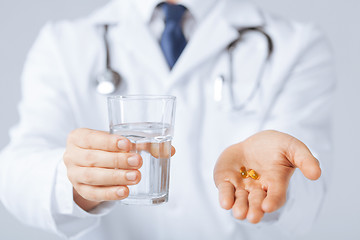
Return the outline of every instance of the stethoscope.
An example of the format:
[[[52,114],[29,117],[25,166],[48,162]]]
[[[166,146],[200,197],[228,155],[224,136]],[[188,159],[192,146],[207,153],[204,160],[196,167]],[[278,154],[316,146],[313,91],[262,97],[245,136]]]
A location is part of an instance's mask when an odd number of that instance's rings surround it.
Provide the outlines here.
[[[220,75],[215,79],[214,86],[214,101],[218,103],[225,101],[229,101],[232,109],[239,110],[245,107],[249,101],[251,101],[260,87],[265,72],[267,61],[268,63],[273,51],[273,42],[270,36],[264,30],[265,29],[261,26],[256,27],[238,28],[238,38],[231,42],[227,47],[229,62],[229,76],[227,80],[224,75]],[[239,42],[242,40],[244,35],[249,32],[258,32],[265,38],[268,52],[263,62],[261,67],[253,89],[245,101],[240,104],[235,103],[233,87],[234,73],[234,51]],[[109,25],[103,25],[104,30],[103,35],[103,40],[105,45],[106,57],[106,67],[105,71],[98,75],[96,79],[96,89],[99,94],[106,95],[113,94],[123,82],[121,75],[111,67],[111,61],[108,36]],[[229,96],[229,100],[225,100],[225,96]],[[227,90],[229,94],[225,94]]]
[[[103,25],[103,40],[105,45],[106,59],[106,69],[101,73],[97,75],[96,80],[96,89],[98,93],[104,95],[108,95],[114,93],[119,87],[122,82],[122,78],[120,74],[113,69],[112,70],[111,63],[111,59],[109,45],[108,35],[109,25],[107,25],[109,24]]]
[[[266,69],[266,65],[269,61],[272,55],[274,47],[273,42],[269,34],[264,31],[264,27],[260,26],[256,27],[252,27],[242,28],[238,29],[238,38],[236,39],[227,46],[227,49],[229,61],[229,76],[227,80],[222,74],[217,77],[214,82],[214,89],[213,96],[214,100],[220,107],[224,108],[229,108],[232,110],[240,110],[244,108],[254,97],[261,85],[262,80]],[[234,74],[234,52],[238,43],[242,40],[244,35],[249,32],[256,32],[261,34],[265,39],[267,46],[267,54],[263,62],[253,88],[247,98],[239,104],[235,102],[235,98],[233,86]]]

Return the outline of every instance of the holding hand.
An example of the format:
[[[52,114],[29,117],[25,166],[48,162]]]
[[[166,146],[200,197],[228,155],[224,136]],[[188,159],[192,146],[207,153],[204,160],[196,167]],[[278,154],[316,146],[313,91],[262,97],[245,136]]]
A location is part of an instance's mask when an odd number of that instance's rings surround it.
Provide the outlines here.
[[[76,129],[68,135],[67,147],[63,158],[67,169],[68,177],[74,188],[74,200],[80,207],[86,211],[91,210],[103,201],[121,200],[129,196],[129,190],[127,186],[138,184],[142,178],[139,169],[143,164],[141,156],[133,151],[148,151],[155,157],[160,158],[171,150],[171,155],[175,155],[175,148],[164,143],[142,144],[133,144],[128,139],[121,136],[110,134],[106,132],[87,129]]]
[[[215,183],[219,191],[219,199],[221,207],[228,210],[232,209],[234,217],[241,220],[247,219],[252,223],[258,223],[262,218],[265,212],[269,213],[275,211],[285,204],[288,185],[295,168],[299,168],[306,177],[311,180],[315,180],[319,178],[321,174],[321,170],[318,161],[311,153],[305,144],[290,135],[275,131],[264,131],[254,135],[243,142],[231,146],[224,151],[219,158],[214,170],[214,177]],[[241,166],[250,169],[254,169],[261,177],[257,180],[250,178],[243,178],[240,173]]]
[[[138,183],[141,179],[141,175],[138,169],[142,166],[142,159],[140,155],[135,153],[129,153],[131,146],[131,142],[126,138],[116,135],[112,135],[106,132],[98,131],[87,129],[76,129],[69,135],[64,160],[68,173],[68,177],[74,188],[74,201],[82,208],[87,211],[93,208],[103,201],[118,200],[126,198],[129,193],[128,185],[133,185]]]

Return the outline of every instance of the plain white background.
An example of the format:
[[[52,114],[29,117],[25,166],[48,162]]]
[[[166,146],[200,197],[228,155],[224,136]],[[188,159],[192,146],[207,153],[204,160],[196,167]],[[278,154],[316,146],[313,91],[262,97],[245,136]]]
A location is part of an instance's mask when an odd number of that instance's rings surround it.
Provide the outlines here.
[[[360,40],[360,14],[360,0],[256,0],[262,7],[278,15],[306,22],[315,22],[326,32],[333,46],[337,64],[338,80],[338,86],[334,108],[334,122],[335,162],[333,172],[334,179],[329,190],[329,194],[319,218],[311,233],[294,239],[306,239],[310,240],[327,239],[360,239],[359,217],[360,213],[360,183],[358,175],[360,168],[360,150],[358,138],[360,134],[360,114],[359,110],[360,100]],[[26,1],[14,0],[10,1],[0,0],[0,7],[0,149],[6,146],[9,139],[7,130],[18,122],[17,105],[20,99],[20,77],[24,61],[27,53],[38,33],[40,28],[46,21],[84,16],[108,1],[106,0],[30,0]],[[25,226],[8,213],[0,203],[0,239],[4,240],[17,239],[59,239],[51,234]]]

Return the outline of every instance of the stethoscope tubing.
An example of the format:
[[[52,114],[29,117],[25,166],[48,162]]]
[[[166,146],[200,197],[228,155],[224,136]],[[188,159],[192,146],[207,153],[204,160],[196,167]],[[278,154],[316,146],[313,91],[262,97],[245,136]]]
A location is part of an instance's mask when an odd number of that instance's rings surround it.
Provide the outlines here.
[[[109,41],[108,36],[109,26],[110,25],[106,24],[102,27],[104,27],[103,35],[103,39],[105,47],[106,55],[106,69],[108,69],[112,70],[111,67],[111,61],[110,52]]]
[[[238,34],[239,34],[238,38],[229,44],[227,48],[229,59],[229,80],[228,88],[229,86],[230,99],[232,106],[232,110],[241,110],[253,99],[261,85],[261,83],[265,73],[267,63],[270,59],[272,55],[274,47],[273,42],[269,34],[265,32],[262,26],[257,27],[253,27],[245,28],[238,29]],[[259,32],[264,36],[267,43],[267,47],[268,53],[266,57],[262,63],[261,70],[257,77],[255,85],[250,94],[248,98],[240,104],[236,105],[233,87],[234,73],[234,51],[237,45],[242,39],[245,34],[250,31]]]
[[[222,89],[224,84],[227,84],[229,89],[228,89],[230,96],[231,106],[233,110],[240,110],[244,108],[254,97],[258,89],[260,89],[261,83],[265,73],[266,65],[269,61],[272,55],[274,47],[273,42],[269,34],[266,33],[263,26],[256,27],[241,28],[237,30],[239,35],[237,39],[236,39],[228,45],[226,49],[228,53],[229,59],[229,79],[227,80],[222,76],[220,76],[221,80],[221,87]],[[255,85],[250,94],[248,98],[242,103],[238,105],[235,103],[235,99],[233,87],[234,75],[234,51],[239,43],[243,38],[246,33],[252,31],[261,33],[264,37],[267,43],[268,53],[262,64],[260,72],[258,75]],[[108,78],[105,81],[108,84],[112,84],[114,90],[108,93],[99,92],[99,88],[98,86],[104,82],[104,79],[97,76],[98,79],[103,79],[102,82],[97,80],[97,87],[99,93],[103,95],[109,95],[113,93],[118,89],[121,82],[121,75],[117,72],[112,69],[111,64],[111,60],[109,42],[108,35],[109,29],[109,25],[105,24],[103,27],[103,39],[105,47],[106,59],[106,71],[113,74],[107,74]],[[221,95],[224,93],[221,89]],[[219,97],[222,99],[222,96]],[[228,83],[224,82],[228,81]]]

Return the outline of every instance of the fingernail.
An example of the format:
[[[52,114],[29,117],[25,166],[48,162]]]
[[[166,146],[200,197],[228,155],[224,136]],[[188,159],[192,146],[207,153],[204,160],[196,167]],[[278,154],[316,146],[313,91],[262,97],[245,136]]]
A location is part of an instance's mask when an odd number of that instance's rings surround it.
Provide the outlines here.
[[[117,195],[121,197],[123,197],[125,194],[125,190],[123,188],[119,188],[117,191]]]
[[[137,177],[137,173],[135,172],[129,172],[125,174],[127,175],[126,176],[127,180],[131,181],[135,181]]]
[[[125,150],[127,147],[127,142],[124,140],[119,140],[118,143],[118,148],[122,150]]]
[[[129,166],[131,166],[135,167],[139,165],[139,160],[137,156],[138,155],[134,155],[132,156],[127,159]]]

